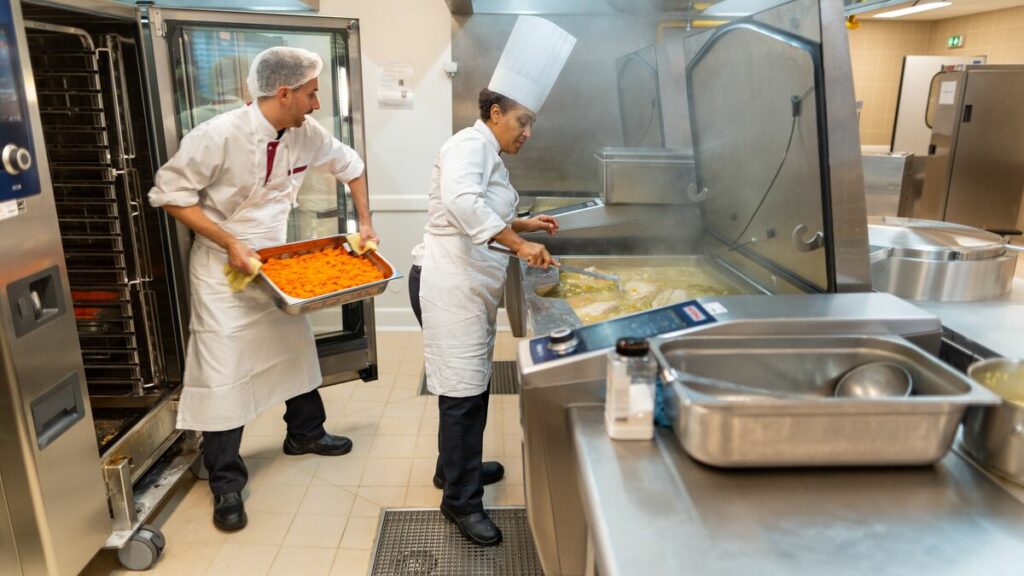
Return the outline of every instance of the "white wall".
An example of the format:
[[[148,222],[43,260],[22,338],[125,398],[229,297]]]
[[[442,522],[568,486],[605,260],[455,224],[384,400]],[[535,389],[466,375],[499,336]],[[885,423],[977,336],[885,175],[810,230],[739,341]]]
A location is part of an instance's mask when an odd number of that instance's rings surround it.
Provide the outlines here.
[[[444,0],[321,0],[320,15],[360,19],[360,28],[368,185],[375,226],[382,239],[381,252],[406,276],[411,265],[410,250],[421,241],[426,211],[426,199],[433,161],[441,145],[452,133],[452,96],[451,81],[442,69],[451,58],[451,16]],[[380,109],[377,102],[378,66],[388,62],[410,63],[413,68],[414,109],[409,110]],[[375,300],[378,330],[418,329],[408,302],[407,284],[405,278],[389,286],[388,292]]]

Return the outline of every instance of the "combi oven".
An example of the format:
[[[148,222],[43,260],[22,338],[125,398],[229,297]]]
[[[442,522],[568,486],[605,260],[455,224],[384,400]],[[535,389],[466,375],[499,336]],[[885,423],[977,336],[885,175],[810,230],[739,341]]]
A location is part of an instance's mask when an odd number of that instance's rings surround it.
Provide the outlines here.
[[[364,156],[358,21],[317,16],[135,7],[107,0],[26,2],[2,0],[0,4],[0,105],[2,168],[0,172],[0,433],[0,566],[19,566],[22,574],[76,574],[101,547],[118,548],[127,567],[146,568],[157,559],[164,543],[159,531],[143,525],[183,474],[198,467],[199,437],[174,428],[188,333],[188,261],[191,233],[145,200],[157,168],[175,152],[181,137],[204,120],[250,101],[244,83],[250,60],[264,48],[282,44],[316,50],[325,59],[318,121]],[[314,313],[313,321],[325,384],[378,377],[372,300]],[[346,232],[354,223],[347,189],[328,176],[308,175],[289,223],[289,242]]]

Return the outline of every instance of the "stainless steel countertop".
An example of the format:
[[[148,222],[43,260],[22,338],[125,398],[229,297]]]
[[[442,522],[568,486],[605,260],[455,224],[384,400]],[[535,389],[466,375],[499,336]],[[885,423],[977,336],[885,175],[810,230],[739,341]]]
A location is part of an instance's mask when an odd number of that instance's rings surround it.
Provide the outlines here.
[[[599,573],[603,576],[630,576],[640,574],[793,576],[827,574],[831,576],[947,575],[984,574],[988,576],[1021,574],[1024,555],[1024,504],[954,452],[931,468],[721,471],[698,464],[681,451],[670,431],[660,429],[652,442],[616,442],[606,436],[602,406],[578,406],[569,410],[581,478],[581,491]]]
[[[1014,278],[1013,288],[1009,294],[997,299],[980,302],[959,302],[909,301],[913,304],[940,317],[943,326],[968,340],[972,341],[1001,356],[1013,358],[1024,358],[1024,278]]]

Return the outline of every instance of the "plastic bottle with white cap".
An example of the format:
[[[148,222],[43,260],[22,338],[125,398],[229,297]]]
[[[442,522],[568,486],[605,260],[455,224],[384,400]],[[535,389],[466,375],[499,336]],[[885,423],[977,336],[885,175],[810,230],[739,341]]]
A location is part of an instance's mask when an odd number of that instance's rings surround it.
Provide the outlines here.
[[[605,417],[606,431],[611,438],[618,440],[649,440],[653,438],[654,388],[657,376],[657,365],[651,354],[646,340],[633,338],[621,338],[616,343],[615,349],[609,352],[608,359],[605,406]]]

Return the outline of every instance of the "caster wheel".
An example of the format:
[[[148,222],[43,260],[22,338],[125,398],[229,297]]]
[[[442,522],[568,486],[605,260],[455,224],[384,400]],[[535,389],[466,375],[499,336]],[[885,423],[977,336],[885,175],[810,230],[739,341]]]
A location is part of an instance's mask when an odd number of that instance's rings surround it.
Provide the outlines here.
[[[162,553],[166,546],[166,538],[159,529],[154,526],[148,525],[144,525],[139,528],[139,533],[145,532],[146,535],[156,547],[159,555]]]
[[[129,570],[147,570],[153,568],[167,544],[167,540],[159,529],[152,526],[142,526],[118,552],[118,561]]]
[[[203,461],[202,455],[199,455],[190,467],[190,471],[196,479],[205,481],[209,480],[209,473]]]
[[[149,539],[136,536],[132,536],[118,552],[118,560],[123,566],[129,570],[150,570],[160,557],[160,553],[157,549],[157,545]]]

